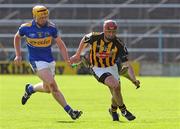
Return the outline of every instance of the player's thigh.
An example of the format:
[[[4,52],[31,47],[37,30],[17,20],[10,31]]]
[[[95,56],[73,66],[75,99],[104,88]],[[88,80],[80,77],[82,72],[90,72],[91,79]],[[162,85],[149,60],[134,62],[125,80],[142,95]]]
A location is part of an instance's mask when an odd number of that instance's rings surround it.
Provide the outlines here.
[[[56,92],[60,91],[59,90],[55,80],[54,79],[54,75],[53,77],[52,73],[50,69],[44,69],[37,71],[37,74],[42,81],[46,84],[47,87],[48,85],[48,90],[53,93]]]
[[[55,61],[50,62],[42,61],[30,61],[31,68],[32,68],[34,72],[41,71],[39,70],[45,69],[49,69],[50,70],[52,75],[54,76],[55,74]]]
[[[108,86],[110,88],[118,88],[119,86],[119,81],[112,75],[107,77],[106,77],[104,81],[104,84]]]
[[[95,67],[92,68],[93,74],[98,81],[108,86],[109,87],[113,88],[119,86],[119,80],[120,82],[119,77],[117,66],[118,65],[115,65],[113,66],[103,68]]]
[[[39,71],[38,69],[37,74],[42,81],[47,85],[51,85],[55,83],[54,77],[52,73],[49,68],[45,68],[40,70]]]
[[[55,65],[56,65],[55,61],[53,61],[49,63],[49,67],[53,76],[55,76]]]

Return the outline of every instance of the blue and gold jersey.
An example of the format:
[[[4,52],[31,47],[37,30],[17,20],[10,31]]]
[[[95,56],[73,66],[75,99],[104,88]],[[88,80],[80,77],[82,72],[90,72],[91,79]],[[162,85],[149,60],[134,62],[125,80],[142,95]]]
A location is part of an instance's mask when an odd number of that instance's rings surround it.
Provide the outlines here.
[[[19,31],[20,36],[24,36],[26,37],[26,41],[29,53],[29,60],[32,61],[43,61],[50,62],[54,60],[52,54],[51,48],[52,42],[52,38],[57,38],[58,34],[58,31],[54,24],[50,22],[46,22],[48,23],[42,27],[37,26],[36,22],[33,19],[31,22],[23,24],[20,26],[18,31]]]

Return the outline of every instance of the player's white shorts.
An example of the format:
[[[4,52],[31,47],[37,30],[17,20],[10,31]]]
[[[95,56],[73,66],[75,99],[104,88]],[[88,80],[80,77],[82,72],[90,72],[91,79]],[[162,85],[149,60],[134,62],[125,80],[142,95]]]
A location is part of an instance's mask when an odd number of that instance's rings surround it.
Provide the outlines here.
[[[110,74],[114,76],[114,78],[118,80],[119,81],[120,80],[119,77],[118,68],[116,64],[115,65],[108,67],[103,68],[99,67],[96,67],[96,66],[92,68],[93,71],[95,75],[96,76],[100,79],[102,76],[102,75],[107,73],[107,74],[111,73]],[[109,75],[104,75],[107,77]],[[99,80],[100,82],[102,81],[100,80]]]
[[[55,61],[50,62],[42,61],[32,61],[30,62],[31,68],[32,68],[34,72],[44,69],[48,68],[51,72],[53,76],[54,74],[55,76],[55,65],[56,65]]]

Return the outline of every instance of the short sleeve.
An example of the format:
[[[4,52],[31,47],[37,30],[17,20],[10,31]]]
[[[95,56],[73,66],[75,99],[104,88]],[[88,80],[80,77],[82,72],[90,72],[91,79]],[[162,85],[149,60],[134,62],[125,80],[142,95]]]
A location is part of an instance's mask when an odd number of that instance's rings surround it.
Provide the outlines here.
[[[53,27],[52,32],[52,36],[53,38],[57,38],[59,34],[59,32],[57,28],[55,27]]]
[[[119,49],[118,58],[119,58],[121,63],[128,61],[128,51],[126,46],[121,39],[117,38],[115,42],[116,42]]]
[[[123,48],[121,52],[122,57],[121,55],[121,61],[124,62],[128,61],[128,51],[126,47],[127,46],[123,46]]]
[[[21,25],[18,30],[20,36],[24,36],[25,34],[25,27]]]
[[[89,43],[90,44],[92,40],[92,33],[88,33],[90,34],[86,34],[84,37],[84,43],[88,43],[87,44]]]

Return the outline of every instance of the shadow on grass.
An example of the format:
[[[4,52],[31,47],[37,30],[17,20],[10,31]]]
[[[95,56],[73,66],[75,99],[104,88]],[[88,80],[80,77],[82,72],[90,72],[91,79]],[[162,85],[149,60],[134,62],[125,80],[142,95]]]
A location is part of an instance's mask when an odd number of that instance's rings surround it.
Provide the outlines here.
[[[66,123],[64,124],[69,123],[77,123],[77,121],[67,121],[63,120],[59,120],[55,122],[60,123]],[[128,121],[110,121],[113,123],[131,123]],[[83,122],[83,123],[88,121],[78,121],[79,124],[79,122]],[[101,120],[100,122],[102,122]]]
[[[122,120],[118,121],[114,121],[116,122],[123,123],[128,123],[125,121],[120,121]]]
[[[59,123],[75,123],[75,121],[67,121],[61,120],[63,121],[60,120],[56,122]]]

